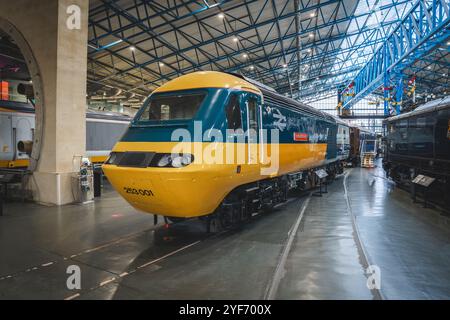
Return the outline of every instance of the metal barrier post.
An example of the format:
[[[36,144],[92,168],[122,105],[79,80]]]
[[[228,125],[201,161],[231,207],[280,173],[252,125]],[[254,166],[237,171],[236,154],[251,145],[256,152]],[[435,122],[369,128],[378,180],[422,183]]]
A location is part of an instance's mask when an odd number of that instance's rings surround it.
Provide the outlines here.
[[[96,169],[94,169],[94,197],[100,197],[101,195],[102,176],[101,168],[100,170]]]

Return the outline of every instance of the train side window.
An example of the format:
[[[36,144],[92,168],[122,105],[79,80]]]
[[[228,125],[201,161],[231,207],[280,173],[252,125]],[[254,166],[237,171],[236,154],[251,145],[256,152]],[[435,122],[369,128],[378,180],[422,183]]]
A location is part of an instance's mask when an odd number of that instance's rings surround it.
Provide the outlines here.
[[[160,112],[160,120],[170,120],[170,106],[168,105],[161,105]]]
[[[399,120],[398,126],[401,130],[402,129],[406,130],[408,126],[408,120],[401,120],[400,122]]]
[[[420,127],[425,127],[426,125],[426,118],[422,117],[423,118],[418,118],[417,121],[417,126]]]
[[[249,99],[248,103],[249,119],[249,129],[259,130],[258,129],[258,122],[257,120],[258,116],[257,101],[254,99]]]
[[[242,129],[242,120],[240,107],[239,103],[239,99],[238,95],[233,93],[230,97],[228,103],[226,107],[226,114],[228,126],[228,129],[234,129],[232,130]]]

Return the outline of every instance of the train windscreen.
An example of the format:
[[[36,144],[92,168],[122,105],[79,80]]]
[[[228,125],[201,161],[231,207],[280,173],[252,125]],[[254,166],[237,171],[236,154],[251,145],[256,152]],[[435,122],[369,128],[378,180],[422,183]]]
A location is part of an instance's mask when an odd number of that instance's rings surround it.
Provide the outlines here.
[[[184,120],[189,120],[193,118],[199,109],[206,96],[206,93],[192,93],[194,94],[162,95],[157,95],[151,98],[144,108],[143,112],[137,115],[136,121],[140,122],[155,121]]]
[[[363,148],[363,152],[366,153],[371,153],[375,152],[375,141],[368,140],[370,141],[364,141]]]

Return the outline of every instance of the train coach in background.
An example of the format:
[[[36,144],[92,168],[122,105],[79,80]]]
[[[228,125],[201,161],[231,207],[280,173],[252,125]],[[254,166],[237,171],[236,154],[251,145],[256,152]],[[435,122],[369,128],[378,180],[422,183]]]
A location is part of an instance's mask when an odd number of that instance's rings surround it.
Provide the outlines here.
[[[29,157],[32,147],[32,141],[34,140],[35,120],[34,108],[29,104],[10,101],[2,101],[0,107],[0,168],[26,168],[29,164]],[[122,114],[110,112],[99,112],[88,110],[86,114],[86,141],[87,155],[90,159],[92,163],[102,164],[109,155],[114,144],[118,141],[129,125],[131,118]]]
[[[450,197],[446,196],[450,194],[450,96],[445,98],[429,102],[413,111],[386,119],[385,124],[387,133],[386,138],[385,155],[383,164],[388,176],[401,186],[412,187],[412,180],[420,174],[436,179],[430,187],[430,194],[435,200],[450,210]]]
[[[361,165],[363,158],[363,153],[365,152],[371,141],[376,141],[376,134],[365,129],[357,126],[350,126],[350,151],[349,155],[348,162],[354,167]],[[376,150],[376,142],[373,145],[374,150]]]
[[[337,125],[337,138],[336,136],[337,143],[337,150],[338,158],[341,162],[341,164],[348,161],[350,156],[351,146],[351,138],[350,136],[351,128],[348,124],[337,117],[335,117]]]

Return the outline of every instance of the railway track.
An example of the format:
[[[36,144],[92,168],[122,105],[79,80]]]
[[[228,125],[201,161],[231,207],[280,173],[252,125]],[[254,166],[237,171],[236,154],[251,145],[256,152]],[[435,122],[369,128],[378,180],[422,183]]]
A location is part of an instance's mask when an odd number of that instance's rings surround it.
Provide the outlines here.
[[[305,212],[311,200],[312,192],[311,192],[303,203],[299,207],[297,220],[288,233],[274,272],[267,285],[264,295],[264,300],[273,300],[277,298],[277,293],[282,279],[286,273],[286,262],[288,258],[299,227],[304,219]],[[347,213],[351,219],[353,232],[353,236],[361,261],[360,261],[365,271],[372,265],[369,257],[362,241],[361,240],[357,224],[356,223],[356,218],[352,210],[347,187],[347,179],[352,169],[350,169],[343,174],[344,178],[343,181],[344,195],[347,208]],[[377,289],[370,289],[371,292],[375,300],[384,300],[381,291]],[[367,280],[369,275],[370,274],[365,273]]]

